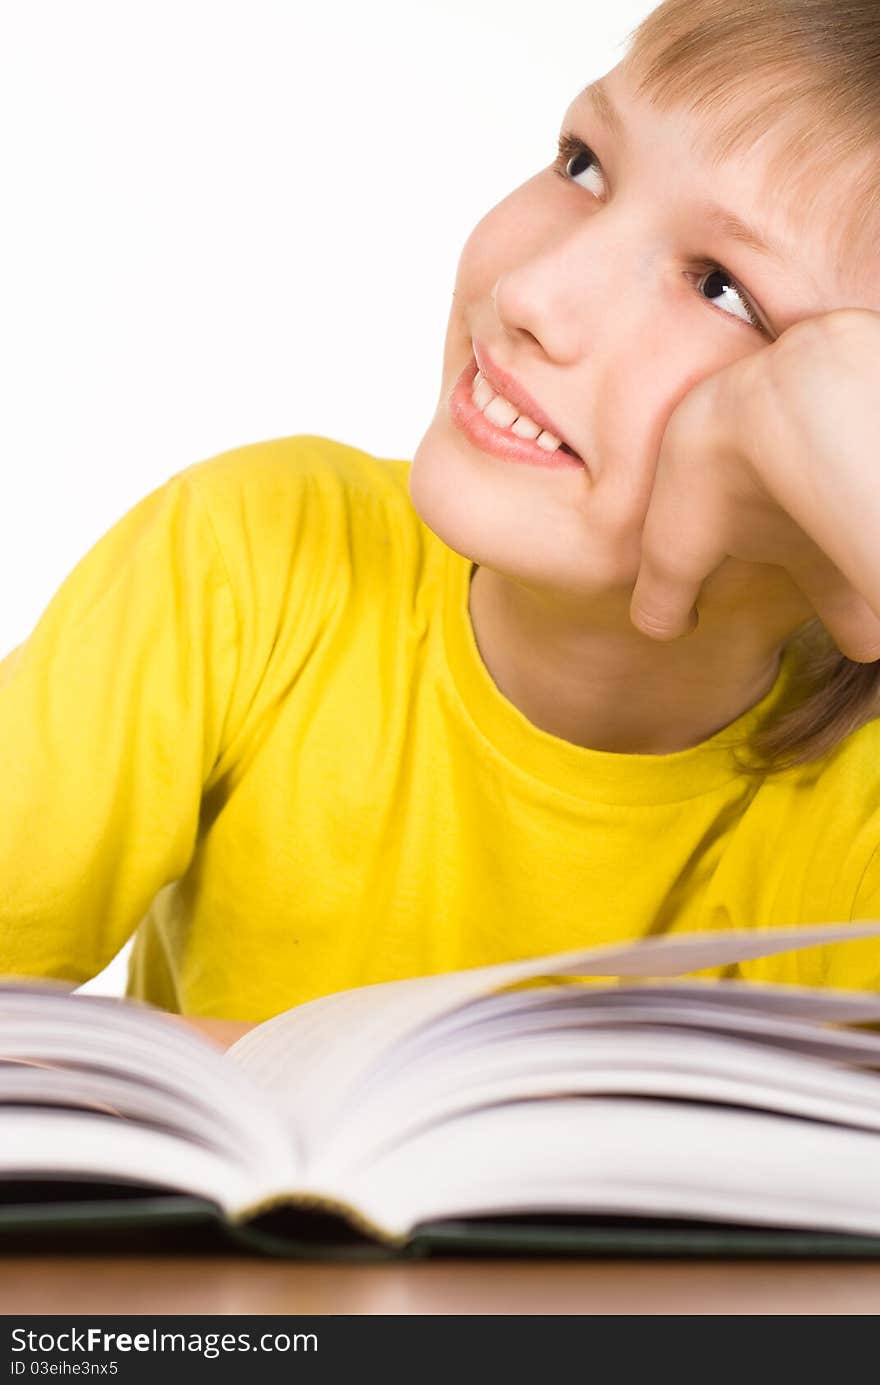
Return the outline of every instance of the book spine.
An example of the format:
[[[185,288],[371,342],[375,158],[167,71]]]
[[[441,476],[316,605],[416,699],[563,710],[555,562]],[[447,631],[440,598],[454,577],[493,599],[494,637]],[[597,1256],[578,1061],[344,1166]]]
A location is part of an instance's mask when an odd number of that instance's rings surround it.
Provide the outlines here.
[[[344,1226],[382,1247],[397,1253],[407,1244],[408,1236],[395,1234],[375,1222],[349,1203],[332,1196],[303,1189],[292,1189],[268,1195],[230,1214],[228,1220],[230,1228],[250,1239],[257,1235],[261,1239],[267,1236],[282,1245],[288,1238],[253,1226],[254,1221],[273,1212],[288,1210],[295,1212],[316,1213],[334,1219]]]

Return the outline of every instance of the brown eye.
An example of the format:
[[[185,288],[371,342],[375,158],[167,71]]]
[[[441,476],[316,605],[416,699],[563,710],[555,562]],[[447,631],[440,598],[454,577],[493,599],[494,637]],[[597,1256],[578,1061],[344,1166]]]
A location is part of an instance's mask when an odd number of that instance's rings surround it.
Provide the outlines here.
[[[588,148],[584,147],[570,157],[567,161],[565,168],[566,175],[571,179],[575,179],[581,174],[596,166],[596,158]]]
[[[754,328],[766,336],[772,336],[770,330],[766,327],[747,294],[732,276],[719,264],[710,261],[698,266],[696,273],[686,274],[700,292],[706,290],[706,299],[719,312]],[[601,166],[593,151],[579,137],[568,131],[563,131],[558,138],[558,153],[551,168],[564,181],[594,192],[598,192],[598,185],[584,181],[591,178],[605,182]],[[740,310],[735,310],[738,302]]]
[[[555,172],[566,181],[573,182],[584,176],[597,176],[601,179],[601,168],[593,151],[574,135],[566,132],[560,135],[558,143],[558,154],[553,166]]]
[[[715,298],[730,294],[734,297],[721,300],[733,306],[738,302],[741,307],[741,312],[734,311],[725,315],[734,317],[764,332],[764,328],[748,297],[729,273],[721,266],[710,264],[693,276],[698,292],[702,289],[707,290],[707,299],[722,311],[720,304],[714,304]]]

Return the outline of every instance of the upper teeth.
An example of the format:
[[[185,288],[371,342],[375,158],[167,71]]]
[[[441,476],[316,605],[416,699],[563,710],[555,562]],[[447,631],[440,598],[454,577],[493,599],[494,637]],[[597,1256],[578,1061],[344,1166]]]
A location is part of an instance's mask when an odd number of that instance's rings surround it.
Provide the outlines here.
[[[494,391],[482,374],[478,370],[472,386],[472,397],[479,410],[494,423],[503,428],[510,428],[513,433],[523,438],[534,439],[543,450],[551,453],[561,446],[561,439],[548,430],[544,430],[529,417],[520,413],[516,406]]]

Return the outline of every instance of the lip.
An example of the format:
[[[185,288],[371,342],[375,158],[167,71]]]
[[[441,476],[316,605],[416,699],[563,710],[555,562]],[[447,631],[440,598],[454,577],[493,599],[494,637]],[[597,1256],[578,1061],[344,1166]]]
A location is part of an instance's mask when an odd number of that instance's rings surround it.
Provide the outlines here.
[[[524,463],[547,470],[576,471],[582,476],[590,474],[585,463],[558,448],[553,452],[548,452],[531,439],[520,438],[509,430],[500,428],[484,415],[472,399],[472,387],[478,368],[476,358],[472,356],[455,383],[448,402],[449,415],[453,424],[471,443],[482,451],[508,462]]]
[[[571,440],[517,381],[497,365],[491,356],[486,346],[475,338],[472,343],[474,355],[479,370],[496,393],[501,395],[519,408],[521,412],[565,443],[577,454],[578,460],[583,460]]]

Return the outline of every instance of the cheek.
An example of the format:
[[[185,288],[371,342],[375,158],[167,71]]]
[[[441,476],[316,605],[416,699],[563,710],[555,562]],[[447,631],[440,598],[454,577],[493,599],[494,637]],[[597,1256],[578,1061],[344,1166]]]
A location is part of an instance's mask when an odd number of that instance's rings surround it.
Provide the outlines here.
[[[483,216],[471,232],[461,251],[456,277],[456,293],[468,299],[488,298],[498,278],[508,269],[514,267],[540,248],[541,234],[536,182],[534,177],[510,194]]]
[[[596,452],[601,464],[601,477],[622,526],[641,529],[653,486],[660,445],[666,423],[673,409],[673,382],[669,377],[669,365],[654,344],[641,341],[637,348],[627,347],[608,356],[592,397],[592,427]]]

